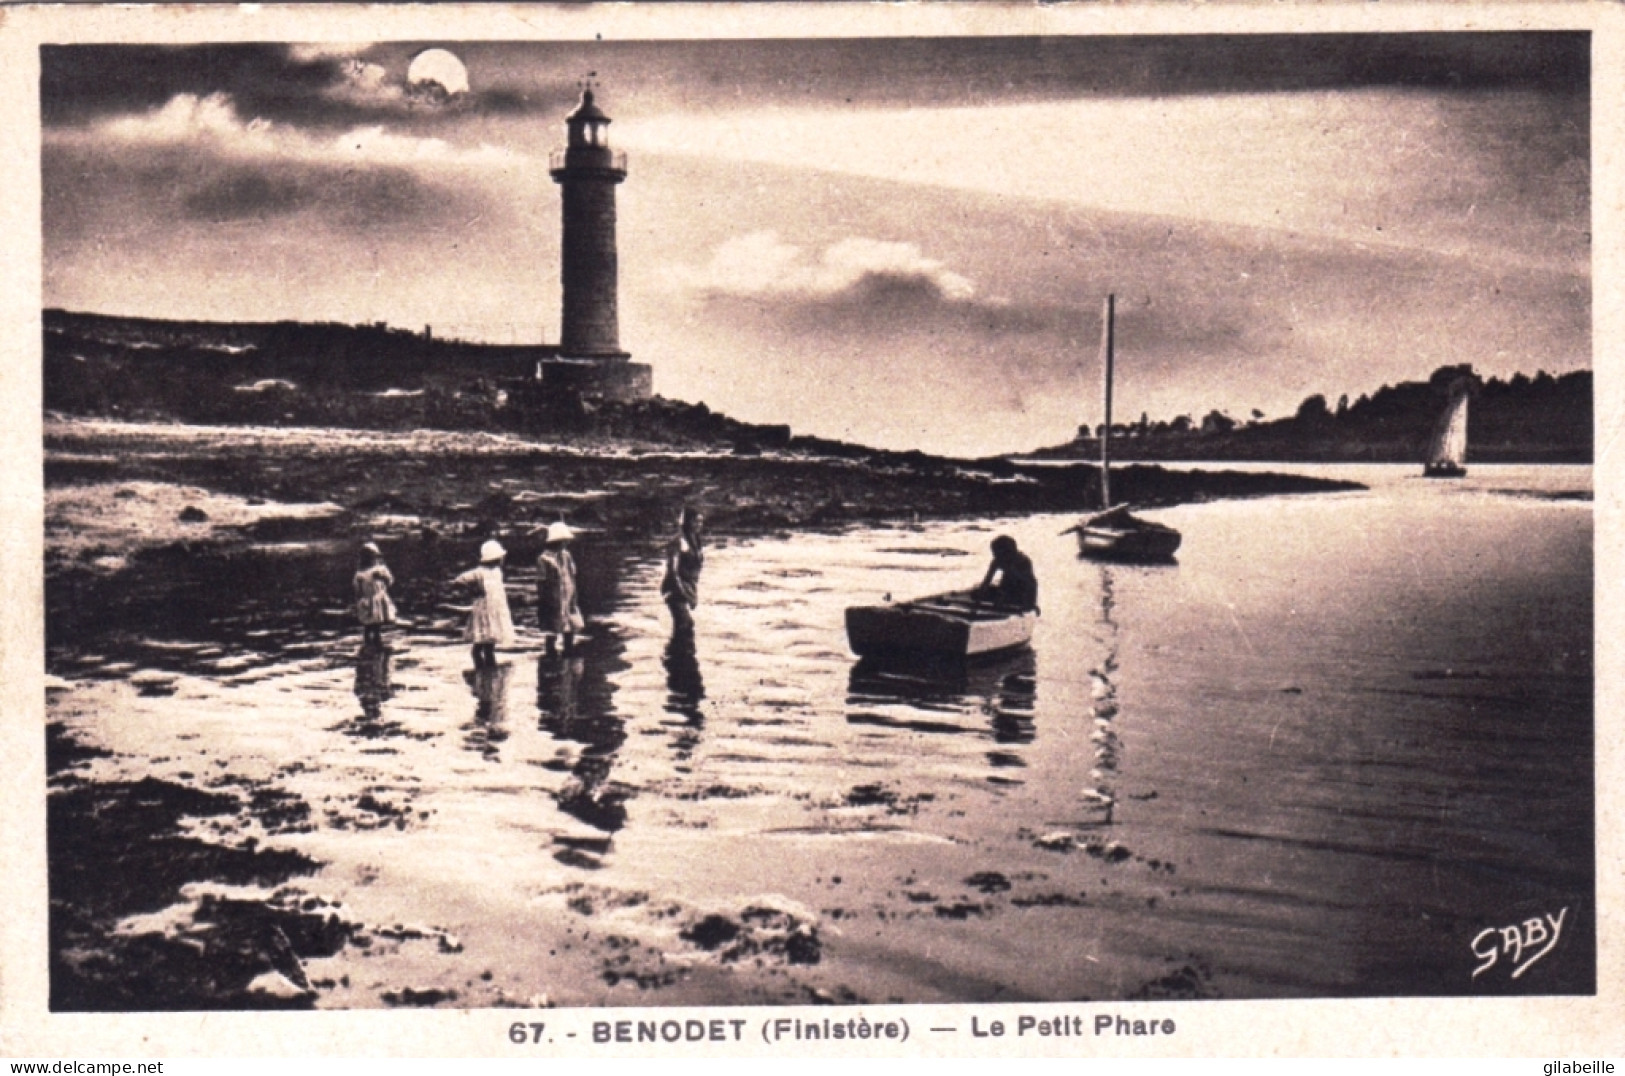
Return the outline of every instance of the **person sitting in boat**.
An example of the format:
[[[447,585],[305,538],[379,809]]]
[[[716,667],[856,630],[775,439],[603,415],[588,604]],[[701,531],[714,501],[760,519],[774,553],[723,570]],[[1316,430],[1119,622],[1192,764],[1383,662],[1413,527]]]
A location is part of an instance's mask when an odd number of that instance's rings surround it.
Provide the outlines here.
[[[1021,611],[1038,611],[1038,585],[1030,557],[1020,552],[1014,539],[1006,535],[1000,535],[991,542],[992,561],[982,583],[972,591],[977,598],[1004,607]]]

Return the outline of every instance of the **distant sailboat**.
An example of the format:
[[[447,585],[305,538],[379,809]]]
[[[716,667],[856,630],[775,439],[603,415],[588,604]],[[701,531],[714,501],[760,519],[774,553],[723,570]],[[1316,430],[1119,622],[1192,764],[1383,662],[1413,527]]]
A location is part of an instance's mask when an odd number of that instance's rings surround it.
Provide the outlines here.
[[[1434,430],[1424,468],[1424,476],[1432,478],[1457,478],[1466,476],[1465,462],[1467,446],[1468,406],[1471,384],[1468,378],[1462,377],[1451,384],[1449,402]]]
[[[1101,441],[1101,493],[1102,511],[1063,532],[1077,534],[1081,556],[1095,559],[1140,563],[1171,562],[1183,539],[1179,531],[1163,524],[1139,518],[1131,514],[1127,505],[1112,507],[1110,489],[1110,440],[1114,345],[1114,319],[1115,297],[1109,294],[1105,302],[1102,335],[1104,411]]]

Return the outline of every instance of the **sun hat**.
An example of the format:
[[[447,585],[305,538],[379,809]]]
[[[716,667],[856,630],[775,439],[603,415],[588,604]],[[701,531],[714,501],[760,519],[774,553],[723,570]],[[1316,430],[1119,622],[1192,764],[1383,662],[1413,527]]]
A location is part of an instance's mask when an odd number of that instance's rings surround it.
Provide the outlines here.
[[[553,523],[547,527],[545,541],[549,544],[565,542],[572,540],[576,533],[568,525],[561,521]]]
[[[506,551],[496,540],[487,540],[480,548],[480,557],[481,563],[487,563],[504,559]]]

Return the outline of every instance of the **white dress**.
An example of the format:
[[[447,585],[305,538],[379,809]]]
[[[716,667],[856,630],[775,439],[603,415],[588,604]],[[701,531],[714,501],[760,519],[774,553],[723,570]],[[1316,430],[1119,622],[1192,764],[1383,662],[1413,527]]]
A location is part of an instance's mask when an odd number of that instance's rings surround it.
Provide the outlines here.
[[[361,624],[370,626],[391,623],[396,618],[396,609],[388,593],[388,587],[394,580],[387,567],[380,563],[359,571],[354,575],[353,585],[356,598],[355,612]]]
[[[454,584],[478,587],[464,636],[465,640],[476,643],[494,643],[509,645],[514,642],[514,628],[500,565],[480,565],[456,577]]]

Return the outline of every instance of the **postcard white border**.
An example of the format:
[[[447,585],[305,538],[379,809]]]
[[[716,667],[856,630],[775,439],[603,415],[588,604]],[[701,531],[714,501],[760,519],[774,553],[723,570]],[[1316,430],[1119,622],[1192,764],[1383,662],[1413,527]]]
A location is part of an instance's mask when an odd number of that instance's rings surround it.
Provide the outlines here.
[[[0,609],[5,621],[0,636],[0,757],[6,760],[0,811],[0,1057],[490,1057],[542,1061],[560,1057],[1054,1056],[1092,1057],[1341,1056],[1619,1057],[1625,1054],[1625,772],[1624,768],[1625,636],[1620,567],[1625,561],[1619,445],[1625,421],[1620,342],[1625,336],[1621,214],[1625,191],[1625,8],[1604,3],[1220,3],[1207,5],[943,3],[834,3],[539,5],[255,5],[196,7],[31,6],[0,8],[0,160],[4,160],[5,194],[0,200],[0,414]],[[313,1012],[285,1014],[51,1014],[47,1007],[44,720],[39,47],[43,43],[110,42],[643,39],[958,35],[1482,31],[1585,30],[1592,32],[1593,281],[1596,456],[1595,460],[1598,994],[1592,998],[1490,998],[868,1007],[831,1009],[752,1008],[547,1011],[533,1016],[578,1033],[543,1050],[511,1045],[505,1032],[526,1010]],[[1042,1015],[1111,1012],[1176,1019],[1173,1038],[936,1038],[920,1033],[933,1023],[1010,1018],[1017,1010]],[[736,1044],[594,1045],[592,1021],[639,1019],[746,1019],[752,1032]],[[916,1030],[905,1044],[875,1040],[767,1045],[755,1031],[762,1021],[793,1015],[907,1019]]]

